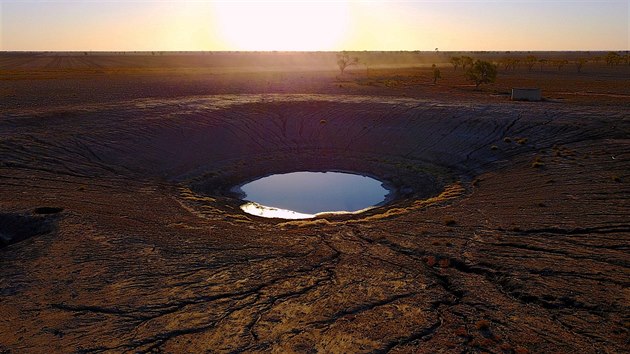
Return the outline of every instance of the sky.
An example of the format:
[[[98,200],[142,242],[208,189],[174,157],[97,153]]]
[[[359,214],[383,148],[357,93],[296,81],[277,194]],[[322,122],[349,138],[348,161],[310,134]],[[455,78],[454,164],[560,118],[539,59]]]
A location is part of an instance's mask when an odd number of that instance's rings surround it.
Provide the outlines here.
[[[524,1],[476,0],[416,1],[320,0],[275,1],[257,0],[215,1],[207,0],[186,1],[156,0],[115,1],[75,0],[56,1],[19,0],[0,0],[0,51],[140,51],[283,50],[434,50],[447,51],[470,50],[628,50],[630,46],[630,0],[599,0],[584,1],[534,0]]]

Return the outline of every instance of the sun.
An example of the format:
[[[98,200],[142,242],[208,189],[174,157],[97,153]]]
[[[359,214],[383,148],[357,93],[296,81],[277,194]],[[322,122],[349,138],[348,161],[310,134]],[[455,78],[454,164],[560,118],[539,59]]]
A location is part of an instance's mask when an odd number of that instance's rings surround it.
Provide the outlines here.
[[[218,29],[220,37],[231,50],[268,51],[274,50],[283,51],[302,51],[335,50],[339,48],[348,32],[349,22],[348,3],[341,1],[330,2],[298,1],[292,2],[270,1],[237,1],[233,2],[214,2],[215,25]]]

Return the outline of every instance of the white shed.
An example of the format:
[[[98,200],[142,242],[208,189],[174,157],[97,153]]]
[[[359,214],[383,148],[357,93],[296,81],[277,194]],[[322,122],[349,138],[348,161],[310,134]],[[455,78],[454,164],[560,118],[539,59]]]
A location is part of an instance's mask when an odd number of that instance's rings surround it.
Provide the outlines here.
[[[513,88],[511,98],[512,100],[529,101],[540,101],[542,98],[541,89],[537,88]]]

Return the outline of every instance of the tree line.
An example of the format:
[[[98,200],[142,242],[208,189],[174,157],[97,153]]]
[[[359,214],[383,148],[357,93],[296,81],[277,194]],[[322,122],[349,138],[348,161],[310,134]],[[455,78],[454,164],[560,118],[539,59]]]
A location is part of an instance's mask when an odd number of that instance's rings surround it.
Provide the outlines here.
[[[482,84],[492,83],[496,81],[499,65],[505,70],[515,70],[522,65],[526,66],[528,71],[532,71],[538,66],[542,72],[545,66],[551,66],[556,68],[560,71],[567,65],[572,64],[578,73],[582,72],[584,65],[589,62],[598,63],[605,60],[607,66],[630,65],[630,57],[627,53],[624,55],[612,51],[603,56],[597,56],[586,58],[582,57],[571,60],[565,59],[543,58],[539,58],[533,55],[529,55],[523,58],[503,58],[493,62],[476,59],[466,55],[450,57],[449,62],[456,71],[461,67],[467,80],[473,82],[477,88]],[[337,54],[337,64],[340,70],[342,75],[346,68],[359,63],[359,57],[351,57],[345,52]],[[434,63],[432,67],[433,73],[433,82],[435,85],[442,75]]]
[[[609,66],[615,66],[625,64],[630,66],[630,56],[627,54],[623,55],[616,52],[609,52],[604,56],[582,57],[571,60],[558,58],[539,58],[533,55],[529,55],[523,58],[514,58],[508,57],[500,59],[494,64],[502,67],[505,71],[510,70],[514,71],[524,65],[529,71],[533,71],[537,66],[542,72],[546,66],[553,67],[560,71],[568,65],[574,66],[577,72],[581,72],[585,64],[589,62],[598,63],[604,61]],[[473,63],[473,58],[466,56],[450,57],[450,62],[456,71],[461,66],[464,70]]]

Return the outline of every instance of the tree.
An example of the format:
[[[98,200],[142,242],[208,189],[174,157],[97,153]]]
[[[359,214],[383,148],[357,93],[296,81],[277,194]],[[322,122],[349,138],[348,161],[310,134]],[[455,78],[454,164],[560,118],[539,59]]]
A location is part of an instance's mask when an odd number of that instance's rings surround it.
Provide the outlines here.
[[[359,58],[357,57],[350,58],[350,57],[347,53],[343,52],[337,54],[337,64],[339,68],[342,75],[347,67],[353,65],[357,65],[359,62]]]
[[[459,66],[463,63],[462,62],[460,57],[452,57],[450,58],[450,62],[453,66],[455,71],[458,67]]]
[[[434,64],[432,65],[433,73],[433,83],[436,84],[437,84],[438,79],[441,79],[441,74],[439,68]]]
[[[557,66],[558,70],[558,71],[562,71],[561,70],[564,66],[568,64],[568,60],[564,59],[559,59],[553,62]]]
[[[575,61],[576,69],[578,73],[581,73],[583,66],[587,61],[587,60],[583,58],[580,58]]]
[[[540,65],[540,69],[542,73],[544,66],[548,61],[547,59],[546,59],[539,59],[538,61]]]
[[[466,78],[470,81],[474,82],[477,89],[481,84],[488,83],[492,83],[496,81],[497,73],[497,67],[493,64],[489,62],[485,61],[478,60],[473,63],[466,72]]]
[[[621,56],[618,53],[614,52],[609,52],[606,56],[605,58],[607,65],[612,66],[617,65],[619,64],[621,60]]]
[[[535,56],[531,55],[528,55],[525,60],[529,71],[533,71],[532,70],[537,61],[537,59]]]
[[[474,61],[473,58],[472,58],[468,56],[461,56],[461,64],[463,69],[466,70],[466,68],[472,66]]]
[[[503,65],[505,70],[509,70],[510,68],[513,72],[519,65],[520,63],[520,60],[513,58],[505,58],[499,61],[499,63]]]
[[[506,70],[507,70],[514,67],[515,65],[515,60],[511,58],[504,58],[500,60],[499,63],[503,65],[505,71]]]
[[[518,59],[513,59],[512,66],[512,71],[516,70],[520,65],[521,61]]]

